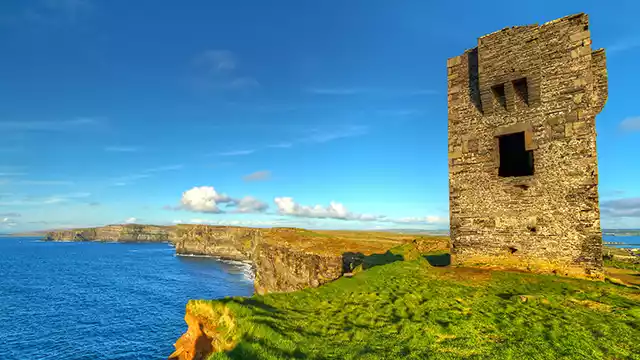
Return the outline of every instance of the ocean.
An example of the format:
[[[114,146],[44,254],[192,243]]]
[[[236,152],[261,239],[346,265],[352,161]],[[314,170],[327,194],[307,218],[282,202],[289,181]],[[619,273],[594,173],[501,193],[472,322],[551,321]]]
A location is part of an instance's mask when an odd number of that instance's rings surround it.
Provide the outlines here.
[[[222,262],[211,258],[175,256],[173,247],[167,244],[99,243],[86,242],[66,243],[42,242],[35,238],[0,238],[0,358],[8,360],[44,359],[166,359],[173,351],[173,344],[187,328],[184,319],[185,305],[189,299],[209,299],[230,296],[249,296],[254,292],[248,264]]]
[[[173,248],[167,244],[104,243],[82,242],[42,242],[35,238],[0,238],[0,358],[4,360],[45,359],[106,359],[165,359],[173,352],[173,344],[186,329],[183,318],[186,302],[190,299],[209,299],[230,296],[249,296],[254,292],[248,265],[218,261],[211,258],[175,256]],[[640,237],[605,236],[605,241],[624,242],[620,247],[640,247]]]
[[[610,246],[622,248],[640,248],[640,236],[619,236],[603,235],[603,241],[606,242],[619,243],[623,244],[609,245]]]

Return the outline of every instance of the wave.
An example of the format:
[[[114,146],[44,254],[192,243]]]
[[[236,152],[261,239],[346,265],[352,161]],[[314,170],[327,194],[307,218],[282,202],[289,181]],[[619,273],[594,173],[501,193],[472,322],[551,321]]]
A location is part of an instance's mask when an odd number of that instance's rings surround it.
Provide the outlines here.
[[[246,260],[235,260],[222,258],[218,256],[211,255],[191,254],[176,254],[173,256],[186,257],[205,258],[209,258],[217,261],[223,263],[231,265],[240,268],[245,278],[246,279],[253,282],[255,280],[255,276],[253,268],[253,262]]]

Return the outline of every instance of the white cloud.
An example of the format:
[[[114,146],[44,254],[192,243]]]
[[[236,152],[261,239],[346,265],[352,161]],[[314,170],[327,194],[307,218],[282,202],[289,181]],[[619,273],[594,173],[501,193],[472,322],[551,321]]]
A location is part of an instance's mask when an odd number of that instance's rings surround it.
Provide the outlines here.
[[[202,186],[200,187],[195,187],[183,193],[181,200],[181,208],[189,211],[207,213],[218,213],[223,212],[219,209],[218,204],[223,203],[228,203],[233,202],[231,198],[225,194],[219,194],[214,187],[208,186]]]
[[[630,117],[625,119],[621,122],[619,126],[622,130],[631,132],[636,131],[640,131],[640,116],[636,117]]]
[[[608,218],[640,218],[640,196],[635,198],[625,198],[610,200],[602,201],[600,205],[602,216]]]
[[[363,135],[367,133],[369,127],[365,126],[353,125],[355,126],[349,126],[337,129],[333,131],[327,131],[321,132],[316,130],[312,131],[312,135],[302,140],[303,142],[322,143],[332,141],[337,139],[353,137]]]
[[[60,203],[72,201],[76,199],[89,197],[92,194],[84,192],[76,192],[78,193],[61,194],[57,195],[53,195],[45,197],[27,197],[20,199],[16,199],[4,202],[0,202],[0,206],[14,206],[47,205]]]
[[[258,171],[243,177],[243,180],[248,182],[257,181],[262,181],[270,179],[271,175],[271,172],[266,170],[262,170],[264,171]]]
[[[248,155],[253,153],[256,151],[253,149],[247,149],[245,150],[238,150],[225,152],[221,152],[216,155],[220,156],[231,156]]]
[[[437,216],[413,217],[409,217],[398,219],[391,218],[385,215],[362,214],[350,212],[343,204],[333,201],[326,207],[321,205],[309,206],[297,204],[291,197],[280,197],[274,199],[279,213],[285,215],[299,217],[323,219],[329,219],[370,222],[379,222],[401,224],[420,224],[424,225],[433,224],[445,224],[449,219]]]
[[[347,87],[325,88],[320,88],[316,87],[314,88],[309,88],[305,89],[306,92],[318,95],[343,96],[364,95],[398,96],[432,95],[437,94],[436,90],[426,89],[392,89],[369,87]]]
[[[12,218],[13,217],[21,217],[21,214],[13,212],[8,212],[10,213],[0,213],[0,217]]]
[[[627,38],[629,39],[624,39],[617,42],[607,47],[606,48],[606,54],[613,54],[630,50],[640,47],[640,38]]]
[[[175,207],[171,206],[164,206],[163,209],[168,210],[185,210],[193,212],[206,213],[225,213],[226,211],[220,208],[220,204],[225,204],[225,209],[232,209],[231,213],[259,213],[263,212],[268,208],[267,204],[251,196],[246,196],[242,198],[233,198],[225,194],[220,193],[211,186],[195,187],[183,193],[180,201],[180,205]]]
[[[239,75],[237,71],[238,65],[238,60],[236,55],[232,52],[228,50],[207,50],[194,58],[194,64],[206,72],[198,81],[209,88],[237,90],[256,88],[260,86],[259,82],[253,77],[244,75]]]
[[[0,121],[0,130],[12,131],[10,130],[19,131],[61,132],[77,130],[81,130],[85,131],[102,124],[102,120],[98,118],[76,118],[71,120],[59,121]]]
[[[123,146],[109,146],[104,149],[104,150],[108,152],[137,152],[139,149],[137,147]]]
[[[289,148],[293,146],[293,143],[291,142],[280,142],[282,143],[278,143],[270,145],[267,147],[274,148]]]
[[[181,164],[177,164],[173,165],[164,166],[153,168],[146,169],[137,174],[133,174],[120,177],[111,180],[115,182],[111,186],[124,186],[137,180],[149,178],[160,172],[172,171],[182,169],[184,166]]]
[[[208,50],[197,56],[195,60],[195,64],[206,68],[212,72],[228,71],[236,68],[237,59],[234,53],[228,50]]]
[[[427,216],[423,217],[409,217],[397,219],[392,222],[398,223],[415,224],[440,224],[445,223],[449,220],[443,217],[435,216]]]
[[[268,208],[268,204],[265,203],[251,196],[247,196],[241,199],[235,201],[230,205],[236,207],[234,212],[241,213],[251,213],[264,212]]]
[[[138,219],[134,217],[129,217],[131,218],[127,218],[124,222],[127,224],[132,224],[137,222],[138,220]]]
[[[159,167],[147,169],[142,172],[151,173],[161,172],[177,170],[184,168],[184,165],[180,164],[179,164],[174,165],[162,166]]]
[[[74,185],[74,182],[70,181],[56,180],[26,180],[18,182],[25,185],[46,186],[67,186]]]
[[[293,216],[313,218],[347,220],[372,221],[380,221],[384,219],[384,216],[380,216],[365,214],[360,214],[349,212],[343,204],[337,202],[331,201],[329,205],[325,207],[320,205],[308,206],[298,204],[290,197],[277,197],[274,200],[280,214]]]

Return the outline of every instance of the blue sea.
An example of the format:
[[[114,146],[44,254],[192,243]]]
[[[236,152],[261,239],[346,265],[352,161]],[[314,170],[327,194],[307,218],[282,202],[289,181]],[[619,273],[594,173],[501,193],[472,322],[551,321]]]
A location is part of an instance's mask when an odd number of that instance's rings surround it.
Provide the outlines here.
[[[248,265],[221,262],[208,258],[174,256],[174,248],[167,244],[79,243],[64,243],[42,242],[35,238],[0,238],[0,358],[8,360],[17,359],[166,359],[173,351],[173,344],[187,328],[183,318],[186,304],[189,299],[220,298],[227,296],[249,296],[254,292]]]
[[[616,245],[608,245],[621,248],[640,248],[640,236],[619,236],[603,235],[603,242],[608,242],[623,243]]]

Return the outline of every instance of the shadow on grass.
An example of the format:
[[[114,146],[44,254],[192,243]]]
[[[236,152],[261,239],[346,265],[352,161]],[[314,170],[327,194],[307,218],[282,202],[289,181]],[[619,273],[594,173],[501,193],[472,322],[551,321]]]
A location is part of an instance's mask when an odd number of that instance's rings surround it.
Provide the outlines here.
[[[451,255],[448,253],[444,253],[442,254],[424,255],[423,257],[428,261],[430,265],[438,267],[449,266],[451,263]]]
[[[298,349],[293,350],[281,349],[269,343],[262,339],[249,335],[244,338],[235,348],[226,352],[226,355],[231,359],[237,360],[265,358],[265,352],[270,355],[280,359],[303,359],[308,357]],[[251,346],[253,345],[260,345],[258,346]]]
[[[358,253],[350,252],[343,253],[342,257],[343,261],[343,272],[348,273],[353,271],[356,267],[361,266],[363,270],[369,269],[375,266],[390,264],[391,263],[404,260],[404,256],[399,254],[393,254],[390,250],[382,254],[372,254],[367,256],[359,252]]]

